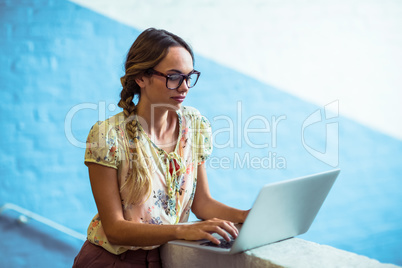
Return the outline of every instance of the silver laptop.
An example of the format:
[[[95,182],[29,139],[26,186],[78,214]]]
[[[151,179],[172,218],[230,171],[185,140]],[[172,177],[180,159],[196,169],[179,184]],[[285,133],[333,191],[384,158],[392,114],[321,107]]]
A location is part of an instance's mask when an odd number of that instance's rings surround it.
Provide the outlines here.
[[[283,181],[265,185],[261,190],[248,216],[243,224],[239,227],[239,233],[237,238],[229,243],[220,236],[216,234],[213,235],[222,240],[220,245],[218,246],[207,240],[190,241],[180,240],[169,241],[169,244],[172,244],[193,247],[225,254],[234,254],[258,247],[290,238],[307,232],[329,192],[340,171],[339,169]]]

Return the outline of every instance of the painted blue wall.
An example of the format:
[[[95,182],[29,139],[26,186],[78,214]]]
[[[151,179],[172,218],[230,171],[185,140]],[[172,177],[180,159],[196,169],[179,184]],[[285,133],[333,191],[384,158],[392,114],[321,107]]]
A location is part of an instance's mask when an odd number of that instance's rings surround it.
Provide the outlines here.
[[[7,202],[17,204],[80,232],[85,233],[88,224],[96,211],[83,158],[84,150],[81,146],[94,122],[119,112],[115,105],[119,99],[120,85],[119,78],[122,74],[125,54],[140,31],[121,24],[67,1],[14,1],[0,0],[0,121],[3,128],[0,141],[0,205]],[[231,146],[215,150],[211,159],[207,164],[211,191],[217,199],[234,206],[245,208],[250,207],[260,187],[266,183],[334,168],[312,156],[302,144],[303,122],[320,108],[200,56],[196,56],[196,69],[202,72],[199,83],[190,93],[185,105],[195,106],[211,120],[217,146],[233,141]],[[334,123],[339,125],[339,138],[330,142],[339,142],[339,166],[343,170],[309,232],[303,238],[372,257],[384,262],[402,264],[399,252],[402,246],[401,175],[402,142],[340,116],[317,123],[305,129],[305,140],[308,145],[320,151],[326,151],[326,123]],[[272,116],[284,118],[277,125],[276,132],[252,133],[247,136],[257,145],[269,143],[267,148],[258,149],[248,145],[243,132],[247,121],[253,118],[264,118],[272,125]],[[248,157],[257,161],[265,158],[263,166],[248,162],[241,166],[239,160],[244,161]],[[248,128],[264,128],[263,121],[255,119]],[[229,126],[233,122],[233,138],[225,131]],[[272,142],[276,134],[276,147]]]

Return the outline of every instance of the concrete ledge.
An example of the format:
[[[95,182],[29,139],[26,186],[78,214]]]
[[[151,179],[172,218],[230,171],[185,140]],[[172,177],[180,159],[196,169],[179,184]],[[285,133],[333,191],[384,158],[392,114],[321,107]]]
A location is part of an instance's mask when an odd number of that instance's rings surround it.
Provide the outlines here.
[[[232,255],[225,255],[208,252],[192,248],[169,244],[165,245],[161,248],[161,255],[163,262],[164,268],[197,267],[206,267],[210,268],[217,267],[232,267],[236,268],[245,267],[262,267],[266,268],[289,267],[324,267],[328,268],[333,267],[389,268],[397,268],[398,266],[391,264],[383,264],[376,260],[349,252],[337,249],[332,247],[311,242],[296,238],[292,238],[281,242],[272,244],[244,252],[244,253]]]

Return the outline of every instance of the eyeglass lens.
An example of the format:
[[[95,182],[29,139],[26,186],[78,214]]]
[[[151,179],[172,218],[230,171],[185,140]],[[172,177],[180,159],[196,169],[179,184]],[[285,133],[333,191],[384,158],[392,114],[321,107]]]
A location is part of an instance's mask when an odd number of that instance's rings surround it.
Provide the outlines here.
[[[187,79],[182,75],[181,74],[177,74],[169,75],[169,77],[167,80],[167,87],[170,89],[174,89],[178,88],[182,84],[183,80],[186,80],[187,85],[189,88],[193,87],[196,83],[198,78],[198,74],[194,73],[193,73],[188,76],[187,75]]]

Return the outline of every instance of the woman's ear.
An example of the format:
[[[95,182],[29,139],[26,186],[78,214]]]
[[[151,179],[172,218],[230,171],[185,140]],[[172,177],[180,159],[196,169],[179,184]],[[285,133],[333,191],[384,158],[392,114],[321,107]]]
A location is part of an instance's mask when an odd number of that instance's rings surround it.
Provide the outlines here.
[[[139,77],[135,78],[135,82],[137,83],[140,88],[144,88],[145,86],[145,79],[146,79],[144,75],[140,75],[142,76],[137,76]]]

